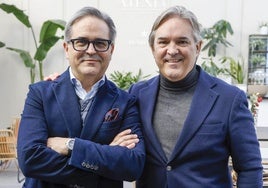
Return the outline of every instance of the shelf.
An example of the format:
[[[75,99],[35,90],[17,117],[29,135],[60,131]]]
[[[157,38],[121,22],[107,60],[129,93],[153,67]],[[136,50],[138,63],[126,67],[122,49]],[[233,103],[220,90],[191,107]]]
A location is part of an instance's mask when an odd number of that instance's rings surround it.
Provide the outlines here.
[[[268,35],[255,34],[249,35],[249,44],[248,65],[248,82],[247,80],[248,87],[248,89],[250,85],[251,92],[262,93],[266,91],[266,86],[268,91]],[[264,96],[267,95],[265,92]],[[251,90],[253,89],[254,91]]]

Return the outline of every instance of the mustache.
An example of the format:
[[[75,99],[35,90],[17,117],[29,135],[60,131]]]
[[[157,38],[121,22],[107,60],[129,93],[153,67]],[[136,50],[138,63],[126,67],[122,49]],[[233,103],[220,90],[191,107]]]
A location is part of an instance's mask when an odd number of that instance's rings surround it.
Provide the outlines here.
[[[175,56],[173,57],[164,57],[164,61],[179,61],[184,59],[184,57],[182,56]]]
[[[101,61],[102,60],[100,56],[96,55],[86,55],[84,56],[83,56],[79,59],[82,61],[90,60]]]

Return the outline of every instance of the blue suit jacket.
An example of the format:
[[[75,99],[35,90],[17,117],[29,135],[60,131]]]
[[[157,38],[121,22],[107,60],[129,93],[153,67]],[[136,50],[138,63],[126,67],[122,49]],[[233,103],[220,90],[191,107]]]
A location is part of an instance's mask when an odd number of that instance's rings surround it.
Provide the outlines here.
[[[137,183],[137,188],[216,188],[231,188],[232,184],[228,166],[229,155],[231,155],[235,169],[239,174],[238,187],[245,188],[258,188],[262,187],[262,172],[261,157],[253,123],[252,115],[249,110],[246,96],[244,92],[233,86],[227,84],[220,80],[209,75],[203,71],[197,66],[200,72],[199,78],[192,101],[189,112],[170,159],[167,159],[153,128],[153,122],[152,122],[159,85],[159,75],[146,82],[136,84],[131,87],[129,91],[138,97],[146,149],[146,159],[145,168],[142,176]]]
[[[122,188],[123,180],[132,181],[138,178],[141,174],[143,169],[145,157],[144,141],[141,133],[140,120],[135,98],[126,92],[118,89],[112,82],[106,80],[104,85],[100,88],[89,110],[87,119],[84,127],[82,127],[79,101],[69,77],[69,72],[65,71],[59,78],[53,81],[45,81],[30,85],[22,116],[19,132],[18,141],[18,156],[19,164],[23,173],[27,177],[25,182],[24,187],[29,188],[51,188],[74,187],[77,185],[88,188]],[[76,138],[74,148],[70,157],[63,156],[52,150],[46,146],[48,137],[65,137]],[[140,141],[135,148],[130,150],[125,147],[115,146],[109,146],[110,143],[118,133],[131,127],[133,133],[139,134]],[[112,109],[118,109],[119,113],[116,119],[112,119],[112,121],[105,121],[105,116]]]

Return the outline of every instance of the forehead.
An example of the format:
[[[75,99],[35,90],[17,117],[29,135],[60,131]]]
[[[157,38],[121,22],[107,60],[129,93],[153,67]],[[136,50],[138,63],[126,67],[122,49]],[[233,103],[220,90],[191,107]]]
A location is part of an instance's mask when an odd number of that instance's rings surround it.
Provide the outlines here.
[[[85,16],[76,21],[72,26],[72,37],[78,37],[97,38],[103,38],[108,39],[109,35],[109,28],[105,21],[93,16]]]
[[[184,37],[191,38],[193,37],[192,32],[193,34],[193,30],[191,25],[189,21],[183,18],[176,16],[174,17],[172,17],[166,20],[159,26],[155,32],[155,35],[156,39],[161,38],[165,38],[176,37],[176,38],[180,37]]]

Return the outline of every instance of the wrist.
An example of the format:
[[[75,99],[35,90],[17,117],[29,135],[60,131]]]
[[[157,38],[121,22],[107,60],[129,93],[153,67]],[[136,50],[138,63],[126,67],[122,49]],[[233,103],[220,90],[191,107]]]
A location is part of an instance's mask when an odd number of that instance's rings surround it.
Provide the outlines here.
[[[74,138],[71,138],[67,140],[65,144],[68,150],[68,155],[70,155],[73,149],[75,140]]]

